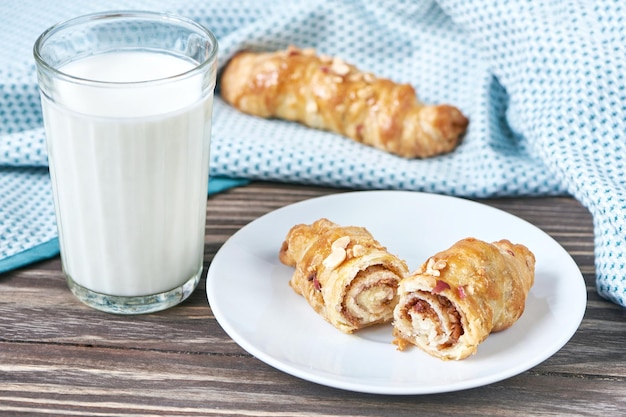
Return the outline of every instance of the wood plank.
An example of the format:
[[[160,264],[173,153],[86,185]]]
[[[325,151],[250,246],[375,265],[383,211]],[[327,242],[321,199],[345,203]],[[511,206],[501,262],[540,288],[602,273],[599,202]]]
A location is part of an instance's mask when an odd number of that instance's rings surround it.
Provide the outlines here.
[[[112,415],[130,411],[137,415],[258,415],[280,412],[284,415],[345,415],[352,416],[385,415],[399,416],[460,414],[465,415],[615,415],[626,408],[623,380],[596,377],[572,378],[556,373],[531,372],[489,386],[453,393],[419,396],[386,396],[346,392],[303,381],[275,370],[253,358],[222,355],[192,355],[174,352],[151,352],[91,347],[58,346],[54,363],[49,360],[49,347],[44,345],[30,346],[28,356],[14,346],[7,350],[5,344],[0,346],[7,356],[0,368],[0,411],[7,412],[20,409],[37,413],[44,404],[56,413],[79,412],[83,415]]]

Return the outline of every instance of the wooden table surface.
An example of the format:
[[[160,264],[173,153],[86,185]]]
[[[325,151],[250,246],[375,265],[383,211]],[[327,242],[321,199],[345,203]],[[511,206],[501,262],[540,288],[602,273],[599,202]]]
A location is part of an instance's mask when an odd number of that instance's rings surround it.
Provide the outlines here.
[[[432,395],[394,396],[356,393],[323,386],[293,377],[269,366],[247,353],[227,336],[215,319],[205,297],[205,279],[189,299],[180,305],[162,312],[140,316],[118,316],[100,312],[82,305],[68,290],[57,257],[0,276],[0,416],[49,415],[77,416],[158,415],[200,416],[379,416],[568,415],[611,416],[626,415],[626,310],[599,297],[595,290],[592,219],[588,211],[571,197],[494,199],[480,201],[528,220],[556,239],[572,256],[582,271],[588,292],[587,309],[579,330],[561,350],[541,364],[519,375],[494,384],[462,391]],[[347,190],[282,184],[255,183],[208,198],[204,273],[217,251],[227,238],[252,220],[277,208],[302,200]]]

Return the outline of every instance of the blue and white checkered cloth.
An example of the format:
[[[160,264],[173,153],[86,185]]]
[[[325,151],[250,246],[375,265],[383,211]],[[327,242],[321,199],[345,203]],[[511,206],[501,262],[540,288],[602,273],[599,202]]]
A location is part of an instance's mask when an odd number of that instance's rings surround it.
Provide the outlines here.
[[[339,56],[363,69],[400,82],[411,82],[424,102],[455,104],[472,120],[462,144],[451,154],[427,160],[405,160],[330,134],[285,122],[263,120],[241,114],[217,99],[214,110],[211,171],[213,187],[229,187],[218,177],[273,180],[370,189],[407,189],[469,197],[573,195],[593,213],[595,231],[597,290],[604,297],[626,307],[626,8],[621,1],[587,1],[511,0],[507,1],[449,0],[274,1],[238,0],[218,1],[104,0],[97,3],[74,0],[0,2],[0,272],[58,252],[40,107],[31,48],[37,36],[50,25],[84,13],[109,9],[140,9],[164,11],[185,15],[212,29],[220,41],[220,65],[241,48],[278,49],[290,45],[315,48],[321,53]]]

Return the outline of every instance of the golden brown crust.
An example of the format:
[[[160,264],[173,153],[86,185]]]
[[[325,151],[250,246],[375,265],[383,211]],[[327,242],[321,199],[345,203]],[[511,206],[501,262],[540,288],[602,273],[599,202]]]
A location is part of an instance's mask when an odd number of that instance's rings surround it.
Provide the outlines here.
[[[289,284],[297,294],[302,295],[316,312],[341,331],[348,333],[374,324],[390,322],[397,299],[396,291],[399,282],[409,272],[405,262],[390,254],[365,228],[352,226],[340,226],[326,219],[321,219],[310,225],[300,224],[291,228],[279,252],[279,260],[286,265],[296,267]]]
[[[478,345],[484,341],[490,333],[503,330],[513,325],[523,313],[527,295],[534,281],[535,256],[524,245],[514,244],[507,240],[490,243],[467,237],[451,247],[431,257],[415,272],[401,282],[399,289],[399,302],[394,311],[394,335],[399,349],[404,348],[408,343],[416,345],[432,355],[445,359],[463,359],[475,353]]]
[[[468,125],[468,119],[455,107],[448,105],[428,106],[418,100],[412,85],[400,84],[361,71],[340,59],[316,55],[314,50],[291,47],[283,51],[264,53],[240,52],[231,59],[221,77],[221,96],[230,104],[245,113],[267,118],[274,117],[302,123],[310,127],[332,131],[362,143],[407,158],[424,158],[450,152],[457,146]]]

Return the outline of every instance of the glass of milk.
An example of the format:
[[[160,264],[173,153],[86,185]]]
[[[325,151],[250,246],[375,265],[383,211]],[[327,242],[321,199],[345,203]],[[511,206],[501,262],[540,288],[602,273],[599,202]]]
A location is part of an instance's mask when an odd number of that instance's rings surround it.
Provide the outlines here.
[[[33,46],[40,89],[63,270],[70,288],[76,297],[89,306],[112,313],[137,314],[162,310],[180,303],[194,291],[202,274],[209,164],[209,151],[213,95],[216,79],[218,42],[210,31],[191,20],[167,14],[130,11],[115,11],[84,16],[53,26],[42,34]]]

